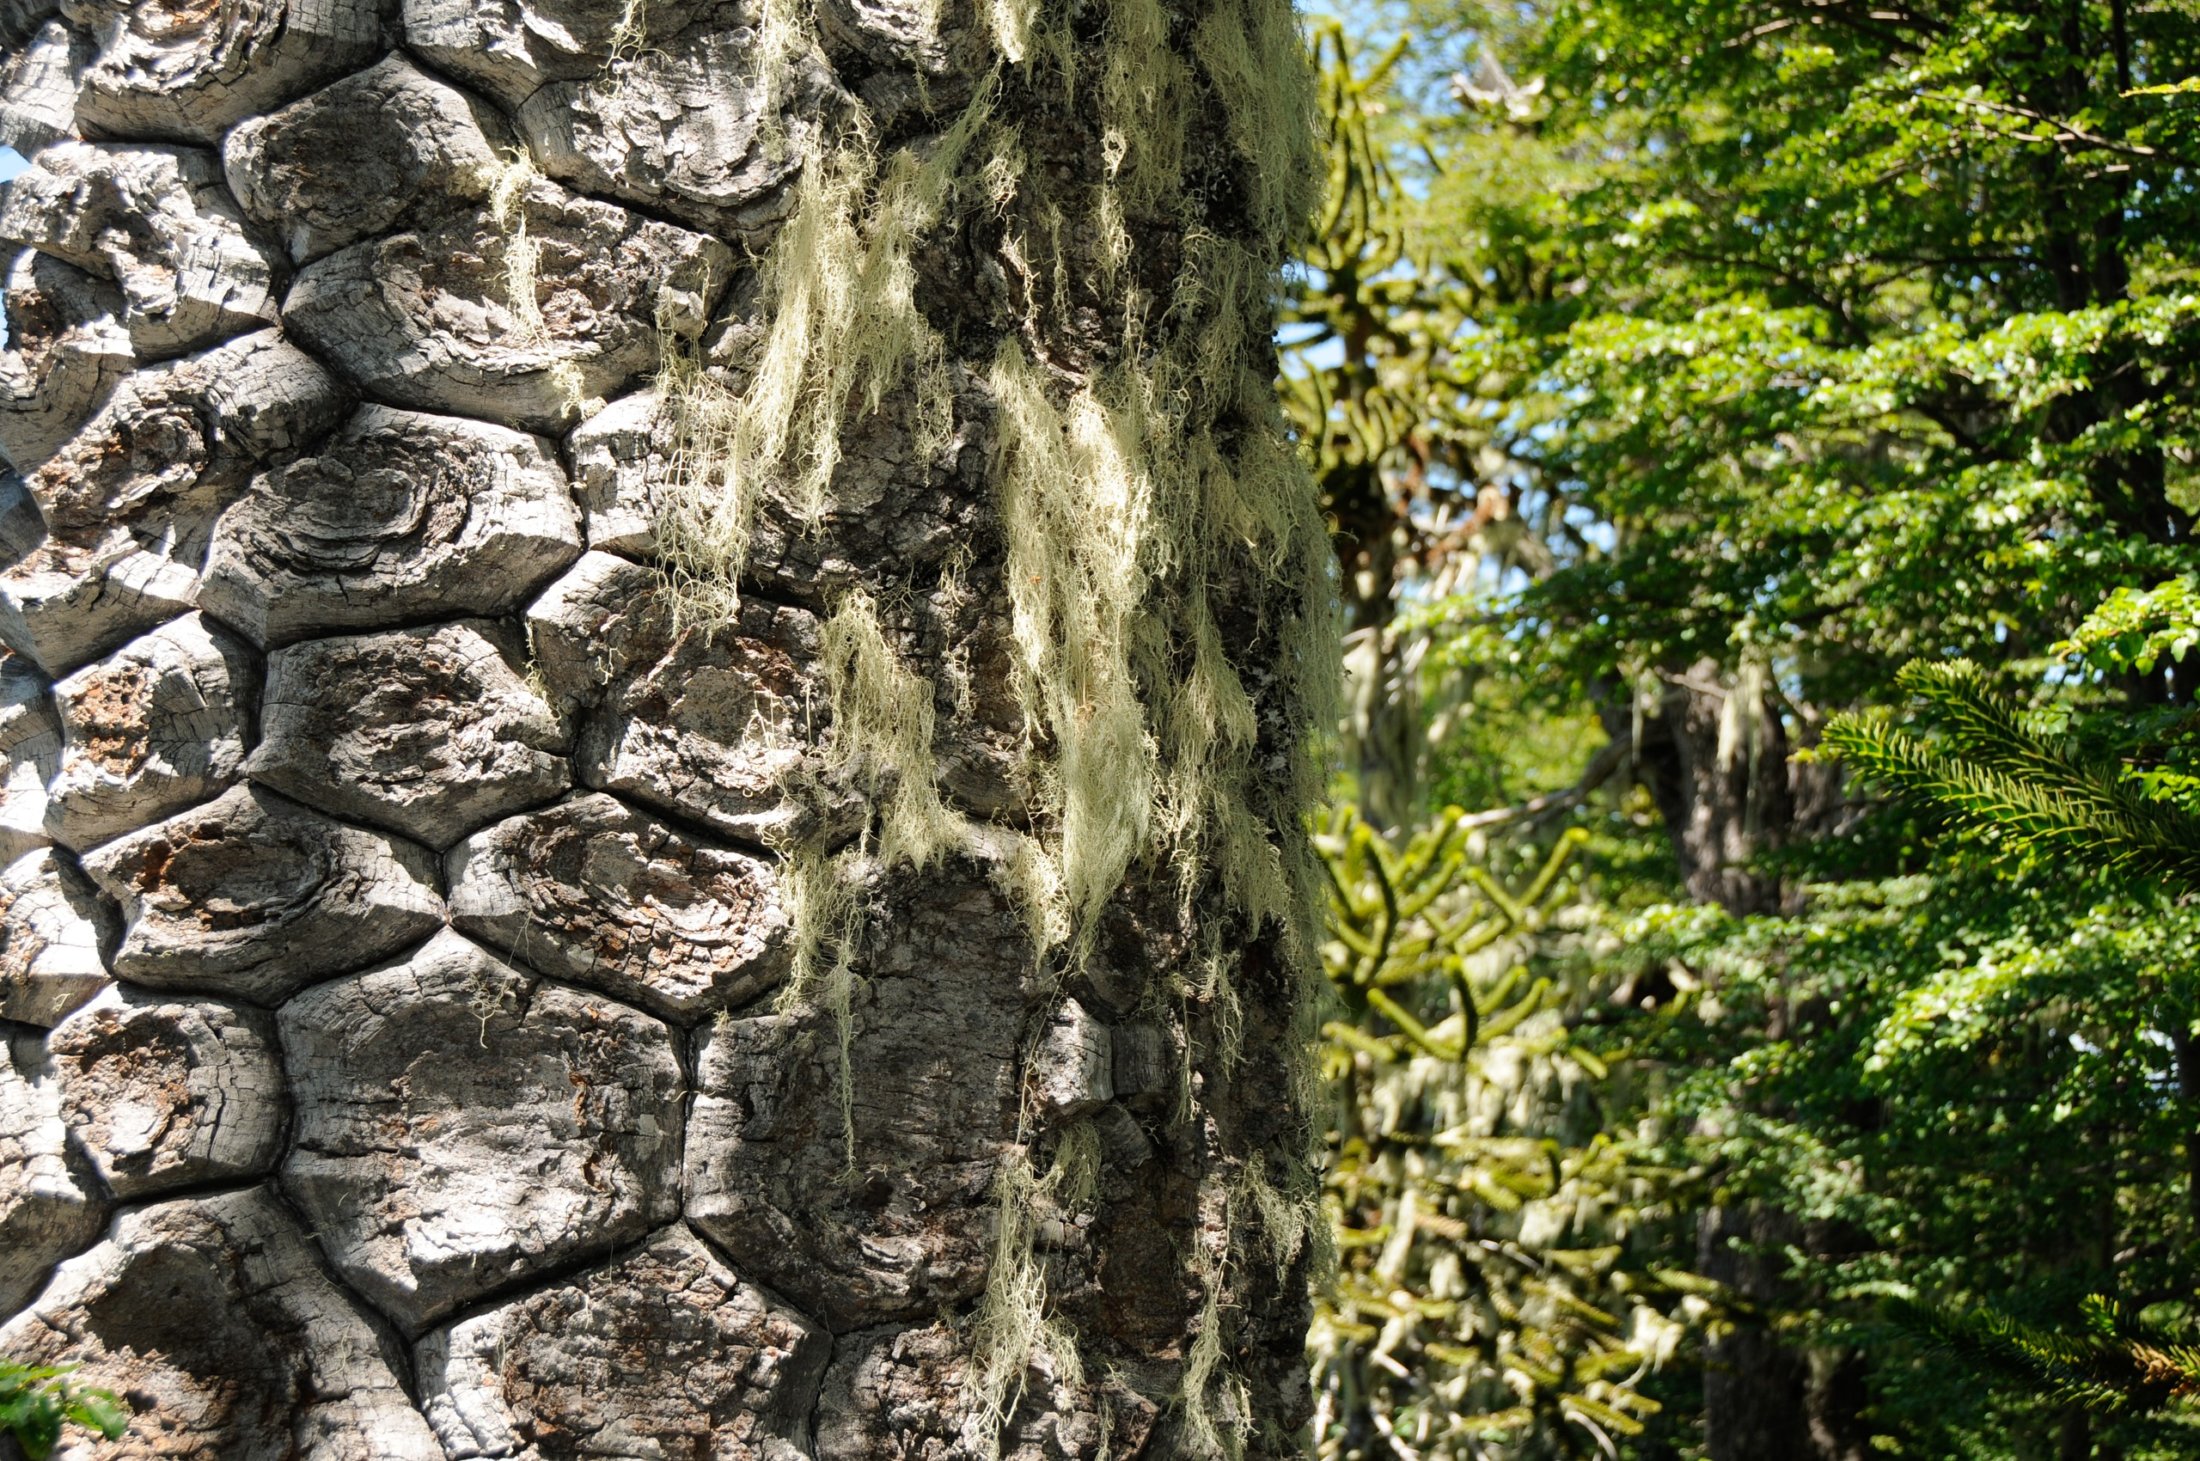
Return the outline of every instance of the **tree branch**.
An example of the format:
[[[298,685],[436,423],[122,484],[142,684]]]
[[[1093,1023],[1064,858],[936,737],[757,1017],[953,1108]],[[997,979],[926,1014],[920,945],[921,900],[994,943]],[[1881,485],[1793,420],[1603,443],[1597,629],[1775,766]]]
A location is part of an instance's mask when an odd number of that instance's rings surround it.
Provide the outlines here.
[[[2002,115],[2055,129],[2059,136],[2045,137],[2024,133],[1999,134],[2018,140],[2056,146],[2066,140],[2082,143],[2092,148],[2140,158],[2152,159],[2162,156],[2156,150],[2143,144],[2128,143],[2104,137],[2038,111],[2009,104],[1930,91],[1912,91],[1913,97]]]
[[[1611,741],[1593,757],[1579,781],[1572,787],[1538,796],[1515,806],[1489,810],[1462,817],[1456,825],[1461,829],[1478,830],[1521,822],[1541,821],[1579,806],[1626,762],[1628,749],[1624,744]]]

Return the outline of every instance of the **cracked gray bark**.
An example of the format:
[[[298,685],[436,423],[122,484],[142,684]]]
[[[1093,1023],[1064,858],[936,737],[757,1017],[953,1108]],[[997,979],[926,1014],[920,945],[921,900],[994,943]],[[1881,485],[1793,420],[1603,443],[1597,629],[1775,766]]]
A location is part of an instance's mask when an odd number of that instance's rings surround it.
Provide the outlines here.
[[[833,496],[819,524],[805,524],[784,493],[763,485],[744,571],[782,596],[806,602],[824,602],[889,570],[905,574],[938,569],[981,528],[986,489],[978,473],[982,455],[953,443],[946,463],[917,463],[908,431],[888,417],[857,422],[842,443]],[[588,547],[645,559],[661,551],[657,531],[676,442],[659,392],[646,389],[614,401],[570,435],[578,498],[588,522]]]
[[[987,6],[914,0],[447,0],[0,0],[0,135],[31,167],[0,199],[0,1113],[0,1355],[78,1364],[133,1411],[119,1445],[64,1440],[64,1460],[565,1461],[1083,1461],[1201,1457],[1194,1410],[1277,1458],[1306,1414],[1304,1257],[1261,1248],[1241,1195],[1249,1171],[1283,1172],[1306,1145],[1287,1060],[1297,988],[1279,934],[1226,906],[1215,867],[1133,869],[1075,948],[1039,937],[1022,897],[1060,748],[1019,697],[999,349],[1014,341],[1058,411],[1164,342],[1193,239],[1229,237],[1274,264],[1202,28],[1281,10],[1283,0],[1161,0],[1188,113],[1185,173],[1123,216],[1126,263],[1108,258],[1091,202],[1123,163],[1094,100],[1125,6],[1093,5],[1062,41],[1083,82],[1006,61]],[[685,460],[668,381],[748,385],[781,302],[765,266],[823,152],[863,135],[920,169],[980,99],[1003,147],[962,167],[992,180],[914,231],[901,264],[828,281],[908,294],[942,348],[924,383],[873,381],[842,415],[820,514],[773,473],[754,475],[739,608],[708,623],[676,594],[665,515]],[[878,857],[882,807],[913,769],[839,753],[827,624],[861,591],[888,646],[930,695],[937,791],[967,835],[921,869]],[[984,1415],[986,1291],[999,1280],[1003,1182],[1073,1149],[1098,1153],[1092,1192],[1031,1196],[1029,1265],[1081,1367],[1035,1349],[997,1426]],[[1195,636],[1220,636],[1275,767],[1301,734],[1275,626],[1311,608],[1239,552],[1205,564],[1221,621],[1153,626],[1173,676]],[[848,970],[846,1009],[793,984],[803,952]],[[1219,958],[1243,1003],[1226,1012],[1199,971]],[[1260,830],[1288,860],[1298,827],[1273,816]],[[1254,328],[1240,347],[1261,379],[1273,367]],[[1203,1337],[1221,1369],[1188,1393]],[[1254,1056],[1222,1058],[1228,1019]]]
[[[56,1456],[112,1455],[218,1457],[225,1461],[436,1461],[441,1451],[403,1388],[404,1354],[326,1275],[295,1222],[265,1188],[126,1210],[100,1244],[62,1263],[32,1309],[0,1328],[0,1352],[35,1363],[76,1362],[129,1400],[134,1413],[128,1437],[118,1447],[68,1446]]]
[[[47,785],[58,770],[61,747],[61,731],[42,677],[20,659],[11,656],[0,661],[0,755],[6,763],[4,780],[0,780],[0,857],[9,862],[50,842],[44,828]]]
[[[326,1238],[336,1266],[371,1302],[411,1332],[494,1290],[578,1257],[617,1250],[678,1213],[679,1108],[685,1089],[668,1031],[659,1021],[616,1003],[532,979],[447,930],[406,961],[315,987],[286,1004],[279,1018],[296,1119],[283,1185]]]
[[[355,242],[395,231],[413,216],[477,202],[487,195],[500,164],[497,146],[510,144],[509,125],[495,109],[422,72],[401,56],[393,56],[282,109],[239,124],[224,137],[222,152],[227,179],[245,213],[286,244],[293,260],[302,265]]]
[[[79,852],[213,796],[240,777],[259,697],[259,666],[242,643],[192,613],[133,641],[114,654],[63,679],[54,688],[63,734],[59,769],[49,787],[46,826],[56,841]]]
[[[713,630],[677,625],[674,603],[659,572],[608,554],[589,553],[528,609],[527,621],[542,677],[580,722],[574,756],[577,779],[587,786],[621,794],[731,837],[762,845],[815,835],[821,811],[790,789],[817,760],[811,726],[824,690],[811,666],[819,653],[819,621],[809,611],[752,598],[744,602],[734,623]]]
[[[541,169],[581,192],[640,203],[736,244],[762,241],[787,212],[785,183],[797,172],[802,148],[833,119],[833,81],[814,55],[790,57],[766,75],[753,28],[741,5],[699,7],[693,22],[669,34],[655,11],[643,17],[650,29],[641,45],[581,78],[547,79],[517,107],[517,123]],[[770,105],[775,91],[780,98],[781,135],[772,135]]]
[[[36,162],[11,183],[0,209],[0,240],[34,249],[113,284],[122,306],[120,321],[136,353],[149,358],[184,353],[275,322],[284,265],[270,247],[248,229],[223,180],[216,155],[200,149],[58,142],[38,153]]]
[[[43,519],[43,531],[20,560],[0,575],[0,642],[56,677],[191,609],[210,531],[219,508],[240,493],[261,463],[290,454],[334,425],[348,402],[337,380],[274,332],[261,332],[131,375],[54,449],[45,452],[4,437],[0,445],[22,469],[26,489]]]
[[[106,1207],[96,1177],[68,1148],[68,1129],[62,1115],[59,1081],[43,1042],[31,1036],[15,1036],[0,1044],[0,1306],[14,1312],[36,1293],[55,1264],[92,1243],[103,1221]]]
[[[116,975],[153,988],[204,991],[274,1006],[310,984],[371,964],[431,935],[444,921],[435,856],[415,843],[329,819],[258,784],[247,784],[167,821],[104,845],[83,857],[83,866],[123,911],[124,929],[112,962]]]
[[[47,1039],[60,1074],[63,1114],[79,1145],[116,1199],[130,1201],[174,1189],[250,1179],[270,1172],[279,1153],[284,1119],[284,1092],[271,1022],[263,1012],[215,1001],[176,999],[112,988],[64,1021]]]
[[[410,231],[360,242],[305,267],[284,303],[285,325],[298,339],[375,395],[405,406],[486,418],[529,429],[554,430],[574,424],[587,400],[616,394],[658,363],[661,332],[691,336],[703,329],[711,302],[731,272],[732,254],[717,241],[536,180],[526,184],[515,205],[536,256],[525,270],[538,284],[534,300],[516,309],[508,292],[518,234],[484,207],[441,214]],[[571,385],[559,378],[560,367],[573,372]]]
[[[537,970],[637,1003],[668,1017],[686,1021],[749,1004],[783,979],[791,957],[790,923],[775,867],[768,859],[698,839],[600,793],[497,824],[460,844],[450,856],[451,924]]]
[[[732,1461],[798,1461],[833,1342],[831,1335],[737,1275],[684,1228],[674,1226],[653,1237],[639,1252],[572,1280],[559,1282],[428,1335],[418,1346],[422,1401],[431,1425],[451,1458],[541,1458],[575,1454],[665,1459],[703,1455]],[[632,1355],[648,1353],[654,1362],[638,1373]]]
[[[429,628],[307,641],[270,655],[261,744],[249,764],[253,778],[321,810],[382,827],[440,849],[491,820],[557,795],[569,784],[566,727],[554,710],[529,688],[520,670],[516,638],[489,621],[466,621]]]
[[[273,468],[223,514],[214,532],[199,602],[262,645],[398,625],[454,612],[490,616],[516,609],[580,553],[578,516],[551,442],[487,424],[368,406],[313,455]]]
[[[6,349],[0,349],[0,450],[13,460],[40,460],[68,439],[113,392],[137,362],[135,349],[120,319],[125,309],[118,289],[74,265],[30,248],[15,255],[5,277],[5,306],[10,326]]]
[[[977,865],[958,865],[932,875],[921,889],[880,888],[891,904],[871,920],[873,955],[850,1019],[851,1048],[865,1052],[849,1083],[855,1153],[894,1151],[895,1166],[861,1164],[851,1181],[843,1134],[836,1023],[827,1011],[730,1019],[713,1025],[700,1051],[686,1172],[689,1217],[743,1268],[837,1328],[927,1315],[977,1296],[987,1275],[991,1182],[1003,1125],[1013,1125],[1018,1096],[1018,1055],[1039,975],[1022,919]]]
[[[43,1026],[55,1025],[107,985],[109,975],[103,959],[104,946],[112,941],[113,915],[78,868],[48,849],[29,853],[0,872],[0,1018]]]

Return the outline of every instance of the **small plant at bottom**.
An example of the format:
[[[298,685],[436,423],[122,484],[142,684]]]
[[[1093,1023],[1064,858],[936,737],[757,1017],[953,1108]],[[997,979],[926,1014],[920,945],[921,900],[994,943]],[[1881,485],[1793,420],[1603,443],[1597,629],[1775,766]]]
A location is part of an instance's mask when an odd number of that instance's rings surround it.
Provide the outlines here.
[[[30,1461],[46,1461],[59,1444],[64,1426],[72,1424],[94,1432],[109,1441],[122,1437],[128,1417],[115,1395],[103,1389],[85,1386],[69,1378],[75,1366],[33,1366],[0,1359],[0,1437],[12,1438]]]

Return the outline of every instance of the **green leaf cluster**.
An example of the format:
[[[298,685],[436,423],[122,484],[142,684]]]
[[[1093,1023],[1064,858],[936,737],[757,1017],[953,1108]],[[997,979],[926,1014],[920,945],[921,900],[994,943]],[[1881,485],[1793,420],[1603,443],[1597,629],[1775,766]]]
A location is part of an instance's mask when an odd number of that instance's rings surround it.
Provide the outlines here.
[[[30,1461],[45,1461],[59,1445],[65,1426],[75,1425],[110,1441],[122,1438],[129,1416],[112,1392],[84,1385],[70,1378],[74,1366],[29,1365],[0,1358],[0,1434],[12,1439]]]
[[[2055,646],[2055,652],[2076,658],[2098,672],[2152,675],[2163,663],[2183,664],[2195,644],[2200,644],[2200,580],[2186,574],[2143,591],[2120,585],[2081,622],[2070,638]]]

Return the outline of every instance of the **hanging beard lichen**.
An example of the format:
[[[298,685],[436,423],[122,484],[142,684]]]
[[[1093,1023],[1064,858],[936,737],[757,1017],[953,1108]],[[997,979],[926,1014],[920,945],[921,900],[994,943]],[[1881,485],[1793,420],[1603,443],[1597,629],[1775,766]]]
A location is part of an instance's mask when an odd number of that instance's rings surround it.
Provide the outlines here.
[[[1025,1390],[1031,1359],[1042,1352],[1049,1357],[1057,1383],[1073,1387],[1083,1383],[1083,1370],[1074,1332],[1047,1315],[1047,1280],[1036,1250],[1043,1211],[1074,1213],[1087,1209],[1097,1194],[1101,1157],[1099,1137],[1090,1122],[1079,1122],[1060,1133],[1052,1163],[1043,1178],[1035,1172],[1024,1149],[1010,1150],[997,1169],[993,1190],[998,1212],[987,1285],[972,1323],[974,1341],[968,1389],[982,1434],[995,1439],[1014,1413]]]
[[[870,595],[855,589],[822,631],[822,661],[834,725],[831,779],[862,791],[877,815],[856,846],[833,858],[807,845],[789,849],[784,870],[785,901],[795,935],[790,978],[778,1001],[782,1009],[798,1009],[814,998],[834,1017],[846,1166],[852,1174],[856,1163],[851,1050],[856,948],[862,934],[864,883],[870,866],[923,868],[964,841],[968,828],[940,799],[932,751],[935,717],[932,686],[902,663],[886,640]]]
[[[755,511],[767,489],[780,495],[798,519],[814,526],[824,519],[845,425],[859,414],[878,411],[890,390],[913,386],[912,432],[920,460],[943,452],[952,430],[952,400],[941,339],[916,304],[912,250],[955,201],[968,153],[989,122],[996,88],[980,87],[955,124],[923,150],[899,147],[882,161],[870,121],[858,114],[835,145],[815,141],[803,148],[792,211],[761,266],[759,285],[771,313],[764,343],[745,386],[735,391],[674,347],[660,385],[673,439],[672,485],[660,536],[681,611],[704,625],[731,622]],[[784,0],[767,5],[765,75],[783,68],[771,53],[800,45]]]
[[[1320,790],[1306,731],[1330,719],[1335,633],[1326,613],[1328,540],[1303,471],[1283,438],[1268,343],[1272,283],[1287,233],[1312,213],[1315,172],[1309,74],[1284,0],[1214,0],[1180,54],[1162,0],[1105,0],[1097,39],[1080,38],[1044,0],[984,0],[978,8],[998,59],[948,124],[924,140],[886,149],[865,115],[803,148],[792,207],[757,275],[763,334],[738,384],[686,354],[669,353],[659,390],[675,446],[660,535],[679,614],[701,633],[732,623],[755,515],[768,497],[797,522],[823,528],[847,427],[889,408],[909,432],[917,462],[941,463],[957,426],[957,392],[989,399],[1015,701],[1023,717],[1029,812],[1018,828],[973,820],[942,797],[934,757],[934,685],[905,660],[869,592],[846,592],[825,627],[821,667],[833,716],[818,780],[865,797],[874,821],[848,848],[783,848],[797,952],[782,1008],[817,1003],[838,1023],[844,1134],[855,1163],[849,1026],[872,876],[978,851],[1023,911],[1039,958],[1073,969],[1129,877],[1166,874],[1210,927],[1209,976],[1181,986],[1233,1047],[1237,999],[1217,931],[1227,918],[1239,947],[1267,929],[1291,967],[1311,969],[1316,874],[1296,830]],[[1058,1377],[1079,1373],[1075,1336],[1047,1316],[1046,1269],[1034,1253],[1038,1205],[1069,1213],[1089,1203],[1090,1127],[1058,1132],[1048,1176],[1033,1172],[1029,1124],[998,1170],[996,1252],[972,1328],[969,1396],[987,1437],[998,1437],[1039,1354]],[[959,368],[918,300],[917,248],[984,223],[997,228],[996,257],[1023,317],[998,320],[989,359]],[[1194,1255],[1208,1315],[1185,1367],[1181,1422],[1197,1443],[1221,1446],[1229,1381],[1217,1323],[1227,1271],[1250,1260],[1228,1240]],[[1076,183],[1034,166],[1003,93],[1021,86],[1097,106],[1099,169]],[[1286,1200],[1253,1162],[1225,1181],[1224,1205],[1257,1212],[1279,1263],[1298,1248],[1312,1182],[1293,1180]],[[1212,229],[1188,186],[1194,147],[1226,145],[1243,196],[1233,237]],[[1046,344],[1097,283],[1109,344],[1089,362],[1052,358]],[[763,50],[780,55],[817,45],[789,0],[766,0]],[[1163,235],[1180,257],[1161,298],[1140,283],[1139,249]],[[1257,577],[1268,586],[1250,605],[1213,596]],[[1069,259],[1087,245],[1091,278],[1071,279]],[[1262,710],[1299,722],[1263,736]]]
[[[530,189],[543,178],[524,149],[513,152],[488,169],[482,180],[486,185],[490,219],[502,246],[504,302],[513,319],[512,343],[530,349],[553,350],[555,345],[539,302],[539,263],[541,244],[530,234],[526,200]],[[554,394],[570,410],[586,416],[594,407],[584,400],[585,386],[579,366],[566,354],[560,351],[545,369]]]

